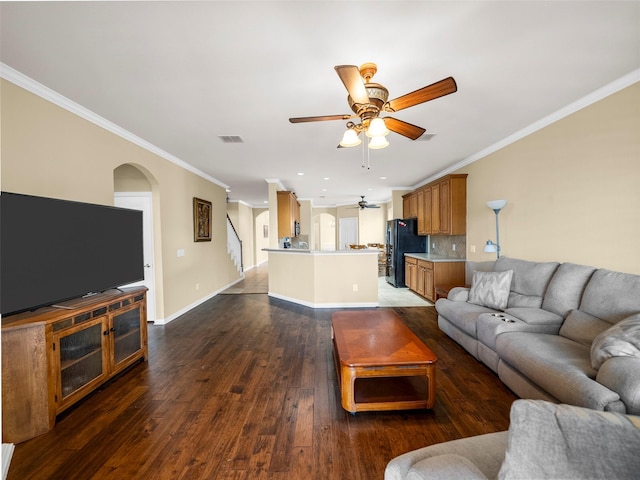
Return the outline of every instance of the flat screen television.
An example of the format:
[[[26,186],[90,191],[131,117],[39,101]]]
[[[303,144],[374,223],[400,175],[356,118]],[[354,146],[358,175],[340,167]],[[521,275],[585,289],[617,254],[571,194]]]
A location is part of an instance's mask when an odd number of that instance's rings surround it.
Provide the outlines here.
[[[6,315],[34,309],[93,293],[97,293],[144,279],[142,211],[5,192],[0,193],[0,314]]]

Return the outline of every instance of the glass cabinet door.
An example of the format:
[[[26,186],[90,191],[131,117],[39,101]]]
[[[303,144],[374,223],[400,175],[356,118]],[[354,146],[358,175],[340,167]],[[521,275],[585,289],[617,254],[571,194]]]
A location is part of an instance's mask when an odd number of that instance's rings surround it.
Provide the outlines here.
[[[137,307],[114,315],[111,330],[113,334],[114,364],[117,367],[119,363],[125,360],[132,355],[140,351],[141,347],[141,307]]]
[[[104,366],[103,319],[86,324],[87,326],[65,335],[59,337],[60,373],[62,400],[89,383],[107,373],[105,364]]]

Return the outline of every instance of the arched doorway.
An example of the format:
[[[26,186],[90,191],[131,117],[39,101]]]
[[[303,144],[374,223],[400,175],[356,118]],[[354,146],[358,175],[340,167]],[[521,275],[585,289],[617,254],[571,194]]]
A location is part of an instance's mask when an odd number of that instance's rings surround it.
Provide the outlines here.
[[[326,250],[331,251],[336,250],[336,221],[335,216],[328,213],[322,213],[314,216],[313,223],[314,232],[312,249],[317,250]]]

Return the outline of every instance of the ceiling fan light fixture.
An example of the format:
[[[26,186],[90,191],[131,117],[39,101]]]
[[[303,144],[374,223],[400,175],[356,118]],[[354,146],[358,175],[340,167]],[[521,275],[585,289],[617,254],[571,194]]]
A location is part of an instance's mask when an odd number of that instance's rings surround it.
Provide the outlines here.
[[[381,149],[386,148],[389,144],[389,143],[383,134],[379,136],[376,136],[371,138],[369,142],[368,147],[371,149]]]
[[[385,122],[382,118],[378,117],[371,120],[368,128],[366,131],[366,135],[370,137],[385,136],[389,134],[389,130],[386,126]]]
[[[342,147],[351,147],[359,145],[361,142],[360,137],[359,139],[358,134],[354,129],[350,128],[345,131],[342,139],[339,144]]]

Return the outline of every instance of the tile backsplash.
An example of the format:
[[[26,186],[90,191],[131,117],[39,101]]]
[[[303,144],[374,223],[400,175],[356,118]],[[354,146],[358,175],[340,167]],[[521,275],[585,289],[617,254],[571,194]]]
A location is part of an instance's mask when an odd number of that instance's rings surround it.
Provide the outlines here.
[[[430,254],[441,255],[454,258],[466,258],[466,235],[432,235],[428,237],[429,244],[427,250]]]

